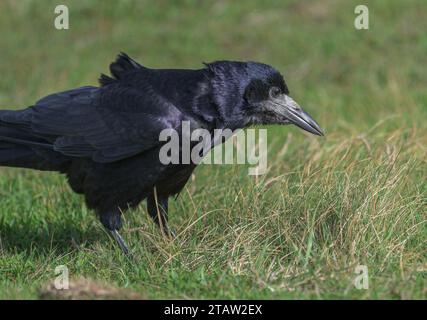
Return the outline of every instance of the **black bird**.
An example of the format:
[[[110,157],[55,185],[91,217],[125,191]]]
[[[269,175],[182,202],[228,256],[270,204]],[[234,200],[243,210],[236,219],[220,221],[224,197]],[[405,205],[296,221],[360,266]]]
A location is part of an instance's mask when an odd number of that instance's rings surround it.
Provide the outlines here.
[[[87,86],[49,95],[24,110],[0,110],[0,166],[18,167],[49,171],[55,171],[65,174],[73,191],[84,195],[87,206],[95,211],[102,223],[126,254],[129,248],[117,231],[121,228],[121,213],[129,208],[133,208],[146,198],[149,214],[165,234],[172,235],[167,225],[168,197],[179,194],[197,164],[162,164],[159,160],[159,151],[164,142],[159,141],[159,133],[164,129],[175,129],[180,132],[183,121],[190,121],[191,129],[204,128],[211,132],[216,128],[227,128],[234,130],[256,124],[294,124],[307,131],[317,135],[323,135],[321,128],[289,95],[289,90],[281,74],[269,65],[253,62],[219,61],[205,64],[204,68],[197,70],[171,69],[152,69],[144,67],[122,52],[110,66],[111,77],[102,74],[99,80],[100,87]]]

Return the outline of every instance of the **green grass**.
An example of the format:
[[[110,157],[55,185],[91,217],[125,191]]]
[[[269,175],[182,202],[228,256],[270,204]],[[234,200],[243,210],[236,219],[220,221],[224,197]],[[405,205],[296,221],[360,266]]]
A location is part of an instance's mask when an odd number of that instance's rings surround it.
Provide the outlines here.
[[[71,192],[63,177],[55,174],[0,168],[0,298],[37,298],[39,288],[55,279],[54,268],[59,265],[67,265],[73,278],[86,277],[136,291],[149,298],[288,298],[425,299],[427,295],[426,275],[427,269],[427,91],[425,87],[427,76],[427,3],[423,1],[366,1],[370,10],[370,30],[357,32],[353,25],[356,1],[238,1],[160,1],[155,5],[147,1],[61,1],[70,7],[70,31],[56,31],[53,26],[55,1],[5,1],[0,2],[0,104],[1,108],[25,107],[46,94],[82,85],[95,84],[99,73],[106,72],[109,63],[119,51],[127,52],[143,64],[153,67],[200,67],[202,61],[228,59],[261,61],[275,66],[285,75],[292,95],[328,131],[325,139],[306,135],[294,127],[269,127],[269,173],[256,179],[247,175],[247,168],[238,165],[200,166],[182,194],[171,206],[171,223],[180,235],[176,241],[164,240],[147,216],[144,206],[127,214],[123,234],[135,253],[132,261],[123,256],[107,236],[93,214],[84,207],[82,198]],[[353,286],[356,265],[368,265],[369,290],[358,290]]]

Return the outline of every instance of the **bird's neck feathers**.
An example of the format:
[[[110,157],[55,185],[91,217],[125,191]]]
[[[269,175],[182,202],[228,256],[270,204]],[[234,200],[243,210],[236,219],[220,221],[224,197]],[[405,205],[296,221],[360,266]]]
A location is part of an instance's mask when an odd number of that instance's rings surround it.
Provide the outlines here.
[[[197,97],[192,110],[206,119],[205,120],[213,124],[215,128],[229,128],[233,130],[244,127],[242,110],[244,101],[242,99],[244,88],[241,75],[244,67],[244,63],[236,62],[221,61],[212,63],[205,63],[206,67],[203,71],[205,76],[203,81],[199,85]]]
[[[205,126],[211,128],[229,128],[233,130],[244,127],[243,114],[244,105],[243,96],[247,82],[246,62],[218,61],[211,63],[204,63],[206,68],[198,70],[158,69],[160,70],[149,69],[141,65],[124,53],[120,53],[115,61],[109,65],[112,77],[102,74],[99,80],[102,86],[120,82],[137,87],[146,88],[147,77],[152,82],[156,82],[157,86],[162,87],[177,88],[162,93],[167,99],[181,108],[185,112],[191,110],[201,120],[205,122]]]

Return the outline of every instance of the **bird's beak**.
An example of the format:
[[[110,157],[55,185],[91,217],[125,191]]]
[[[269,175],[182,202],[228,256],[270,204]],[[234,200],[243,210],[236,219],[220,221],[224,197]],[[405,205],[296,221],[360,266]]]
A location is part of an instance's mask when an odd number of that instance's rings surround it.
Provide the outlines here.
[[[295,125],[311,133],[317,135],[322,136],[324,135],[323,131],[314,119],[307,113],[290,97],[282,93],[278,98],[274,99],[275,111],[282,116],[286,118],[286,120]]]

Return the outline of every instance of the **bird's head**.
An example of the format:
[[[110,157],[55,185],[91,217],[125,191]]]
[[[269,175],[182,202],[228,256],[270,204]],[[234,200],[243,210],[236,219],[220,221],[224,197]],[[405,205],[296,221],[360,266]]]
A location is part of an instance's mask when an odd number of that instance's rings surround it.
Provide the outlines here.
[[[277,70],[270,66],[265,64],[253,62],[241,62],[219,61],[206,65],[211,75],[212,98],[219,109],[220,116],[224,121],[226,126],[232,128],[241,128],[256,124],[293,124],[307,131],[316,135],[323,135],[323,131],[313,118],[300,107],[289,95],[289,91],[283,77]]]

